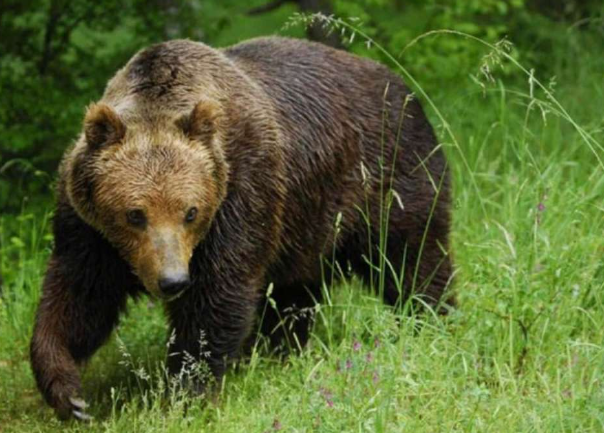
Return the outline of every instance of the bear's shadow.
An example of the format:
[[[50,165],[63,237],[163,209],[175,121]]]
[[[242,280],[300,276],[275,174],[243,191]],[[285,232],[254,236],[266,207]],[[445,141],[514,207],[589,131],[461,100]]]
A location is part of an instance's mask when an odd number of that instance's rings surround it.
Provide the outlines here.
[[[82,367],[83,394],[86,401],[90,406],[89,413],[98,420],[108,419],[114,413],[119,413],[127,406],[136,402],[136,410],[146,407],[150,408],[159,403],[161,407],[168,407],[174,401],[175,383],[171,383],[166,369],[167,343],[169,339],[167,323],[161,309],[151,302],[141,301],[130,304],[128,314],[123,317],[122,323],[107,344],[103,346],[87,364]],[[286,361],[282,353],[271,350],[266,338],[255,332],[251,343],[261,360],[270,364],[280,364]],[[232,378],[244,373],[245,367],[250,361],[250,351],[229,368],[227,374]],[[196,399],[200,402],[214,402],[216,399]]]

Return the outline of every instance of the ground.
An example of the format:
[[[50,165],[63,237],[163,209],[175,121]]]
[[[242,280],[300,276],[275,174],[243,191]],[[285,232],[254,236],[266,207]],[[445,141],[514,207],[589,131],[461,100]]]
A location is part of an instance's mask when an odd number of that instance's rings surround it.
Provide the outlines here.
[[[450,160],[454,183],[452,249],[456,266],[457,310],[447,317],[398,315],[354,281],[338,286],[319,312],[308,350],[283,362],[257,352],[227,375],[221,398],[204,404],[164,392],[162,365],[165,356],[166,326],[160,304],[146,299],[133,303],[115,335],[85,369],[85,393],[95,419],[88,431],[119,432],[129,431],[320,432],[476,431],[511,432],[604,431],[604,165],[601,101],[604,97],[602,64],[583,65],[566,78],[559,77],[555,96],[581,131],[551,109],[546,114],[530,95],[528,79],[509,87],[491,84],[486,93],[469,79],[463,90],[435,89],[429,92],[455,134],[455,142],[442,127],[440,118],[428,108]],[[47,215],[25,209],[20,217],[0,217],[0,263],[5,282],[0,307],[0,431],[80,431],[81,424],[58,422],[37,391],[29,367],[28,344],[45,261],[50,250]],[[536,91],[533,96],[551,104],[551,100]]]

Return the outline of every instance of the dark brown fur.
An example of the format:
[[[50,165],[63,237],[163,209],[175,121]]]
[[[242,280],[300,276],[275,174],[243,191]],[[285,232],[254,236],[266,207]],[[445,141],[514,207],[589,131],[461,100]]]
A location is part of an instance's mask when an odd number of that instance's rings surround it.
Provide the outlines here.
[[[182,368],[184,352],[200,357],[200,331],[205,332],[210,369],[217,379],[223,375],[228,360],[237,358],[253,328],[268,283],[273,283],[279,314],[268,308],[262,328],[275,346],[294,339],[292,332],[278,326],[281,317],[311,306],[321,299],[322,256],[331,257],[333,250],[342,269],[349,268],[369,283],[372,273],[363,256],[379,257],[380,217],[390,184],[397,195],[389,214],[387,257],[395,270],[404,269],[404,290],[401,296],[390,273],[385,277],[384,300],[391,305],[401,304],[413,291],[431,305],[439,304],[452,275],[448,249],[450,195],[446,161],[423,111],[397,76],[377,63],[314,43],[280,38],[264,38],[216,51],[202,44],[178,40],[150,47],[135,56],[110,82],[101,103],[112,108],[125,129],[110,128],[109,139],[124,138],[112,147],[131,146],[141,137],[171,137],[183,141],[190,128],[195,129],[206,166],[207,207],[190,263],[191,286],[178,298],[164,302],[176,338],[167,364],[174,374]],[[136,240],[120,228],[118,220],[101,206],[104,180],[95,175],[115,151],[103,144],[99,150],[86,143],[85,133],[62,164],[58,206],[54,226],[56,243],[46,276],[31,347],[32,365],[39,387],[49,404],[65,417],[73,408],[68,399],[82,392],[76,365],[91,356],[110,334],[127,299],[145,289],[154,290],[139,270],[139,279],[132,272],[134,256],[126,248]],[[310,320],[301,319],[293,328],[301,345],[306,342]],[[108,138],[92,128],[90,141],[102,142]],[[116,124],[112,114],[96,108],[95,113]],[[359,209],[369,210],[369,228]],[[206,99],[214,102],[196,109],[197,102]],[[134,167],[143,163],[125,160]],[[333,225],[339,221],[337,236]]]

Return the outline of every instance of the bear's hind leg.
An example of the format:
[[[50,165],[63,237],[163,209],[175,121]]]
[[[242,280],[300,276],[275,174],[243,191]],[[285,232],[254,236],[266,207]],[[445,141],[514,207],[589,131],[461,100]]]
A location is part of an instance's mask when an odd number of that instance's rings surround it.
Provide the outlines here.
[[[421,229],[419,234],[408,239],[405,232],[395,222],[388,228],[387,247],[387,255],[380,260],[380,256],[379,233],[372,233],[372,239],[375,239],[370,248],[368,241],[355,244],[354,259],[350,260],[353,270],[358,275],[379,294],[383,297],[385,303],[398,308],[403,308],[410,299],[414,302],[410,306],[420,308],[425,304],[431,307],[435,307],[440,312],[446,312],[446,305],[454,305],[453,297],[447,297],[446,292],[452,276],[452,269],[450,257],[446,249],[446,233],[439,235],[432,228],[426,237],[422,236]],[[371,256],[372,266],[367,262]]]
[[[388,259],[392,267],[386,265],[387,274],[383,289],[384,301],[390,305],[401,306],[411,298],[413,308],[422,310],[425,305],[435,309],[440,313],[446,313],[447,307],[454,304],[453,298],[446,293],[452,279],[452,269],[450,257],[445,244],[440,242],[437,238],[426,237],[415,242],[397,238],[396,235],[392,235],[390,241]]]
[[[259,332],[268,339],[271,351],[275,351],[283,355],[302,349],[307,343],[310,331],[314,322],[315,308],[316,304],[320,302],[322,298],[320,283],[315,282],[308,284],[299,283],[275,287],[269,298],[264,297],[264,302],[260,303],[259,320]]]

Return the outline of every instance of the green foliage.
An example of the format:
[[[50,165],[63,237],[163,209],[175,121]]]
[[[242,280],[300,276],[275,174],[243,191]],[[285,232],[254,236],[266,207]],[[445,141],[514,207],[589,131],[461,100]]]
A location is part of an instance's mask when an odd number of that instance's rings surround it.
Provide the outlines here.
[[[423,0],[386,2],[371,0],[360,2],[352,0],[337,0],[335,4],[337,14],[344,17],[359,17],[367,33],[382,44],[391,53],[416,72],[427,82],[442,82],[453,83],[476,69],[484,53],[484,49],[461,38],[445,37],[437,35],[423,39],[417,46],[407,50],[408,45],[417,37],[431,31],[445,29],[459,31],[494,43],[507,36],[513,35],[515,41],[523,41],[523,27],[537,14],[529,14],[525,0],[445,0]],[[362,54],[369,54],[371,51],[361,49]]]
[[[266,4],[269,0],[226,0],[169,2],[161,0],[145,1],[33,0],[25,3],[17,0],[5,0],[0,6],[0,209],[13,212],[20,209],[25,196],[48,202],[53,196],[48,179],[53,177],[60,157],[79,131],[85,105],[98,98],[111,75],[140,48],[165,39],[183,37],[203,41],[216,46],[223,46],[256,36],[279,33],[302,37],[305,31],[301,26],[283,30],[284,22],[299,8],[293,0],[267,13],[251,16],[247,13],[254,7]],[[359,18],[365,31],[408,67],[426,85],[458,86],[470,75],[476,75],[486,49],[463,38],[437,34],[425,37],[408,47],[416,37],[436,29],[453,29],[494,43],[506,36],[517,46],[512,56],[536,67],[542,74],[549,74],[551,63],[550,49],[566,37],[563,26],[550,19],[581,19],[578,29],[598,22],[588,19],[603,9],[598,2],[566,2],[564,9],[538,0],[333,0],[332,9],[337,16]],[[353,44],[350,49],[363,55],[385,60],[380,54],[360,44]]]
[[[114,24],[121,24],[119,16],[120,2],[104,2],[100,4],[82,1],[40,0],[33,2],[6,1],[0,7],[0,53],[0,84],[1,88],[0,119],[0,165],[3,174],[12,180],[23,179],[31,186],[22,192],[48,191],[46,180],[34,176],[39,170],[52,173],[62,152],[74,138],[78,131],[84,107],[98,95],[109,75],[140,44],[149,40],[133,40],[135,31],[126,32]],[[0,195],[0,207],[19,208],[21,197],[13,192]],[[16,158],[23,160],[23,164],[5,165]],[[99,55],[91,62],[92,52],[100,46]],[[130,36],[124,40],[124,33]]]

